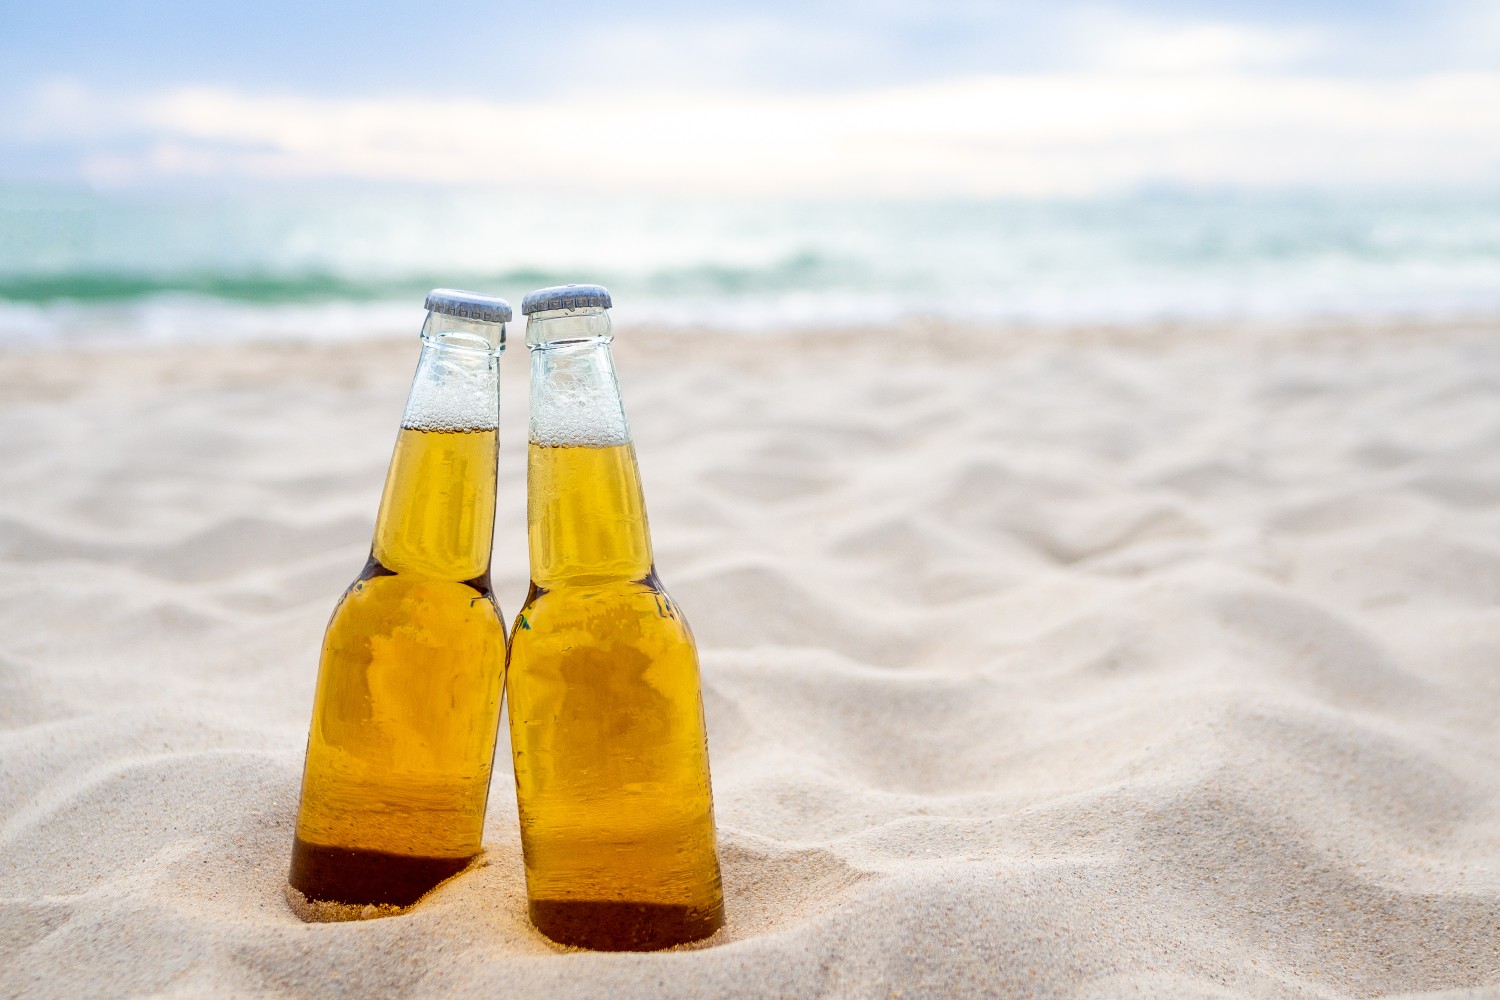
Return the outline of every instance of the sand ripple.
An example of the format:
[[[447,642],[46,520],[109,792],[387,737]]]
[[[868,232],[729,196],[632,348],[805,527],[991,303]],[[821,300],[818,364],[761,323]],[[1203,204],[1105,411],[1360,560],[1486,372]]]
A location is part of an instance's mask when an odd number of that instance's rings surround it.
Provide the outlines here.
[[[619,357],[652,511],[660,569],[701,640],[730,924],[704,945],[659,955],[559,954],[528,927],[509,771],[501,753],[482,862],[395,919],[303,925],[281,898],[317,645],[334,597],[361,562],[416,345],[120,355],[91,360],[85,375],[67,355],[0,356],[8,435],[0,447],[0,995],[21,997],[868,996],[1480,996],[1500,989],[1500,355],[1491,331],[1275,333],[1192,331],[1040,338],[1032,344],[915,330],[903,340],[766,338],[758,342],[621,334]],[[508,613],[524,595],[524,364],[507,358],[495,584]]]

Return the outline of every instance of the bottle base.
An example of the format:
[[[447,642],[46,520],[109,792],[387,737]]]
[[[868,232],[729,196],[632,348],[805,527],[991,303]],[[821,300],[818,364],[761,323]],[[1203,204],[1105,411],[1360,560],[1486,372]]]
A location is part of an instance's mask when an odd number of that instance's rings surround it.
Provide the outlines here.
[[[707,938],[724,924],[723,906],[709,908],[667,904],[578,900],[532,900],[529,905],[529,917],[540,932],[556,943],[601,951],[652,951]]]
[[[297,837],[294,842],[288,883],[309,901],[336,903],[354,906],[410,906],[437,885],[466,868],[474,858],[445,858],[402,855],[362,849],[333,847],[310,843]]]

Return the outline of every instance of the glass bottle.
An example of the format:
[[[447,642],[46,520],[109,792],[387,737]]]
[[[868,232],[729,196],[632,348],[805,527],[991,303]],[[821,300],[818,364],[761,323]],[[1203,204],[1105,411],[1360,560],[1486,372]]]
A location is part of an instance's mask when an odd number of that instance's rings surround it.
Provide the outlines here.
[[[356,915],[335,904],[384,908],[408,906],[440,882],[464,869],[480,850],[503,683],[505,644],[503,621],[489,585],[498,451],[498,364],[512,310],[504,299],[439,288],[427,297],[421,352],[386,480],[368,563],[334,608],[322,649],[289,877],[292,904],[309,920]]]
[[[532,587],[512,631],[507,684],[508,709],[531,920],[543,934],[560,943],[602,950],[648,950],[706,937],[723,924],[723,906],[697,656],[691,630],[656,575],[637,464],[610,353],[610,295],[600,286],[564,286],[530,293],[523,304],[532,364],[528,467],[528,524]]]

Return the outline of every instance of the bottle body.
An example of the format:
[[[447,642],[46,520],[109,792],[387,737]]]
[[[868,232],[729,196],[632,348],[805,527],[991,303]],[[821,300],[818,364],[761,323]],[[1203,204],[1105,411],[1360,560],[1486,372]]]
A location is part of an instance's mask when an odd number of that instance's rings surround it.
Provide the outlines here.
[[[289,882],[308,902],[404,907],[466,866],[479,853],[502,693],[505,645],[503,622],[489,586],[498,442],[496,356],[428,341],[388,472],[369,562],[333,610],[322,649]],[[454,405],[453,393],[469,396]]]
[[[637,462],[622,418],[605,340],[542,348],[533,354],[533,422],[528,457],[528,525],[532,570],[532,588],[513,629],[507,676],[508,708],[530,911],[537,928],[555,941],[603,950],[647,950],[706,937],[723,924],[723,910],[698,662],[691,629],[655,575]],[[589,410],[610,406],[617,417],[588,421]],[[549,418],[547,408],[560,400],[567,411],[560,422]]]

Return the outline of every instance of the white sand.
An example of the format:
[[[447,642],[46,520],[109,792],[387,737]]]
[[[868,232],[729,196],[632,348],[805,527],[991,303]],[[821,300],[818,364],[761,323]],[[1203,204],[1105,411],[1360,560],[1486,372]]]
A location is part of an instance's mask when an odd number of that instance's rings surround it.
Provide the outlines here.
[[[700,637],[730,926],[706,948],[648,955],[559,953],[527,925],[511,778],[503,742],[487,826],[488,863],[442,887],[405,916],[345,924],[302,924],[281,896],[319,641],[331,605],[361,565],[417,346],[413,338],[367,346],[0,355],[0,997],[386,997],[1349,996],[1498,987],[1500,947],[1500,328],[1474,324],[1431,330],[1181,330],[739,338],[621,332],[617,355],[647,486],[660,570]],[[523,511],[526,357],[516,349],[505,363],[501,496],[494,580],[508,615],[526,588]]]

